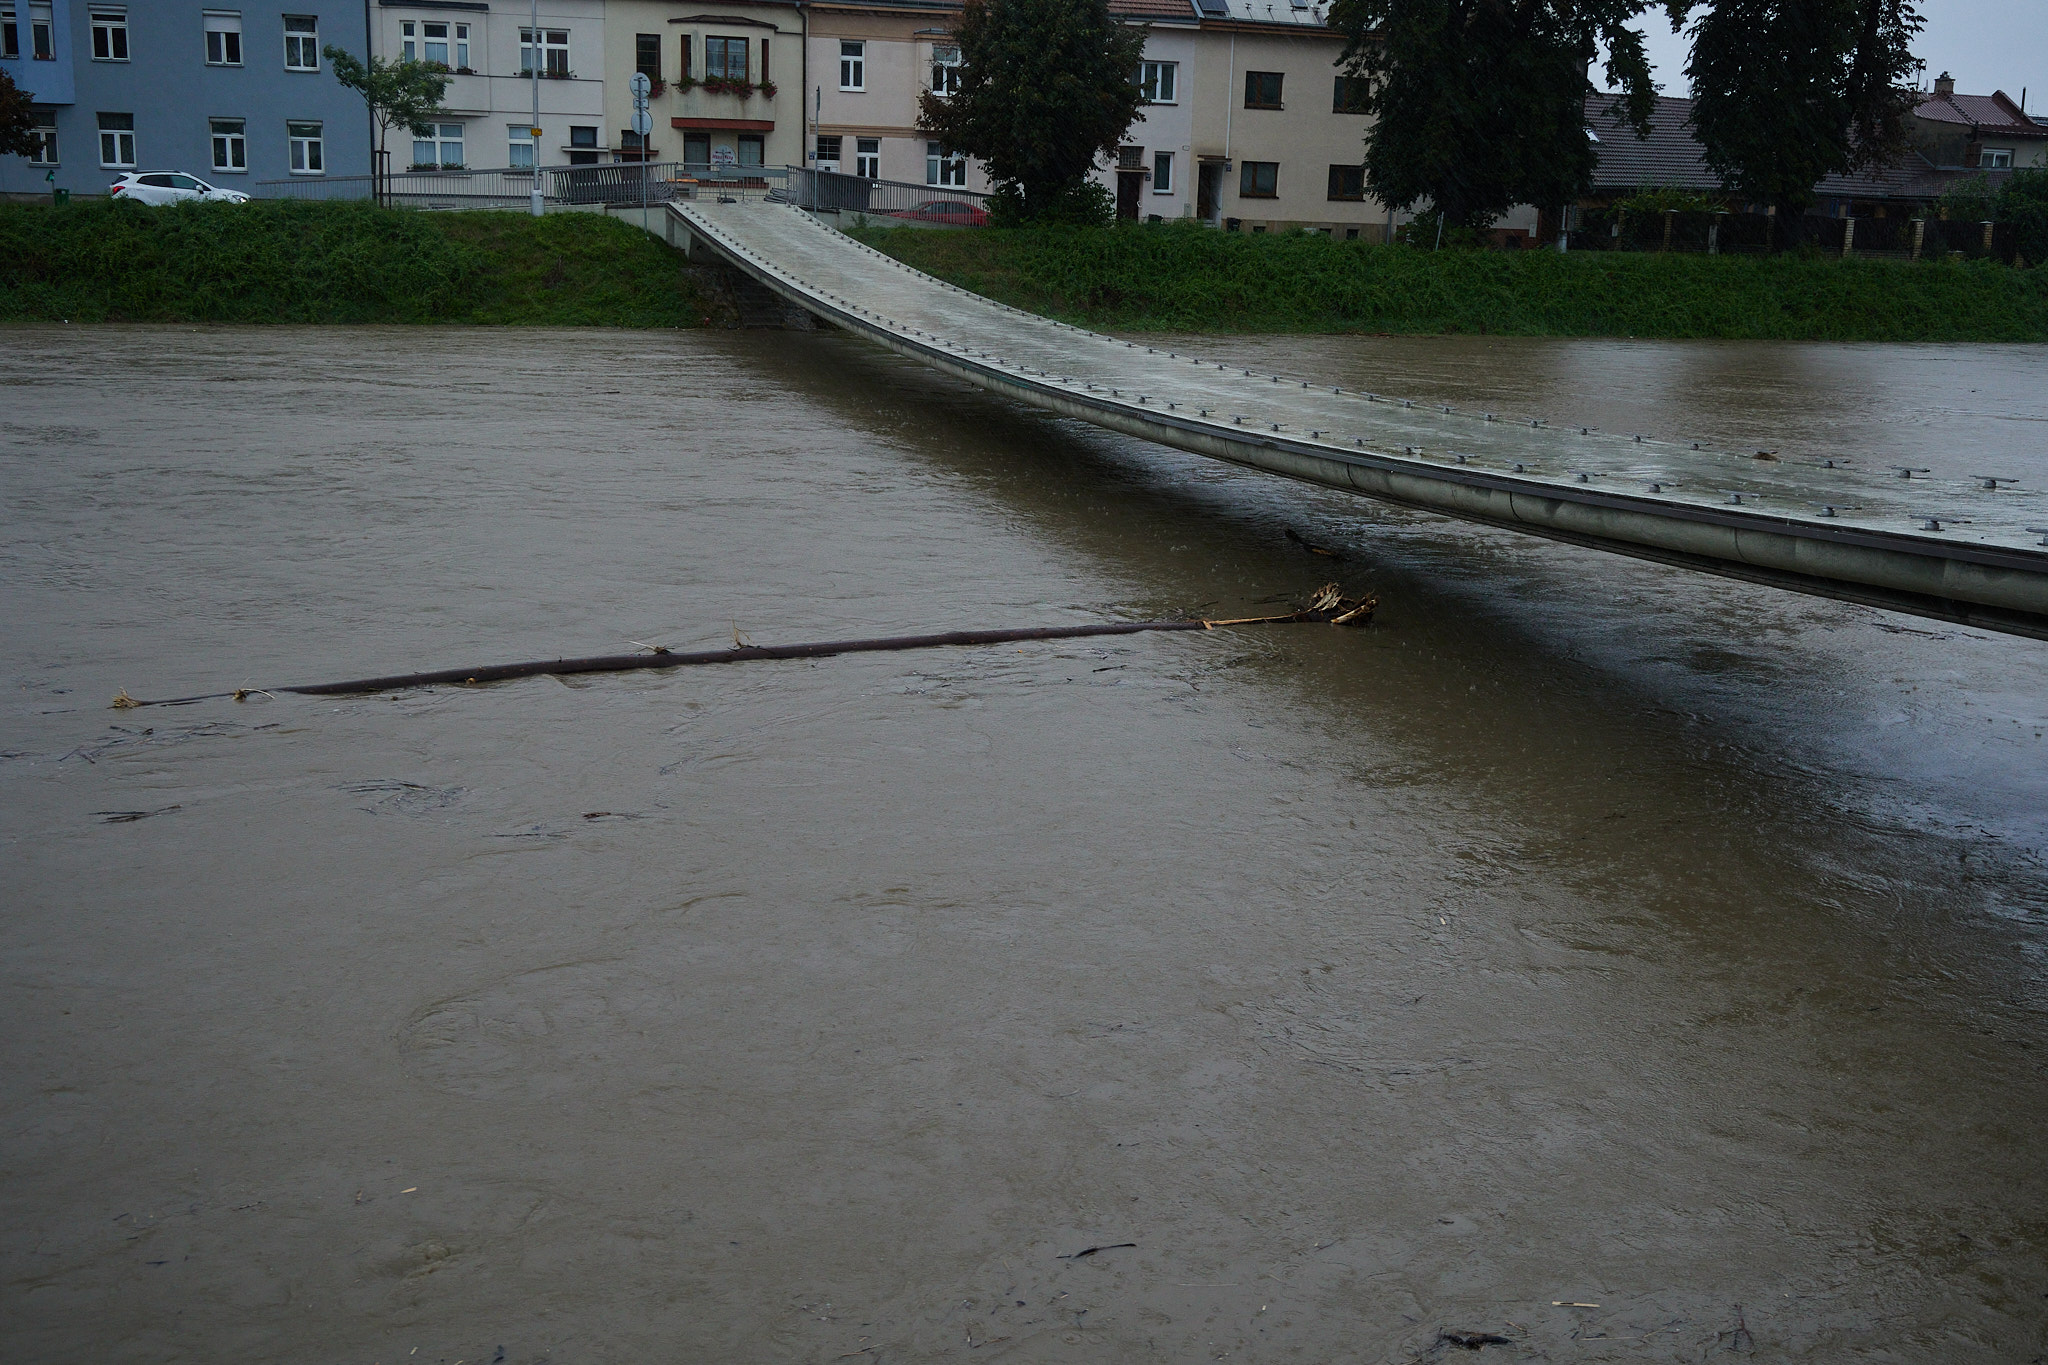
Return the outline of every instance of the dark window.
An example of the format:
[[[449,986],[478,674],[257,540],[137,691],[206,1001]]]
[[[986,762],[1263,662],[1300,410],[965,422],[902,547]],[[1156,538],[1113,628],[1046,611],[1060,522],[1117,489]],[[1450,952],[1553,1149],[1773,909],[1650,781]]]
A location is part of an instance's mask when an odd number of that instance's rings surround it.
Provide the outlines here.
[[[816,142],[816,160],[821,163],[831,163],[836,164],[840,161],[842,152],[842,137],[835,135],[830,136],[819,135]]]
[[[93,60],[108,61],[129,61],[127,21],[125,9],[97,9],[90,12]]]
[[[705,41],[705,80],[745,81],[748,77],[748,40],[741,38],[707,37]]]
[[[692,40],[690,35],[686,33],[681,35],[679,54],[679,79],[686,80],[690,79],[693,73],[692,58]]]
[[[19,29],[15,10],[10,8],[0,12],[0,57],[19,58],[20,52]]]
[[[760,79],[764,84],[770,81],[769,65],[770,57],[770,40],[764,37],[761,42]]]
[[[1278,163],[1245,161],[1241,165],[1240,198],[1277,198],[1277,179]]]
[[[738,163],[741,167],[756,168],[764,166],[765,139],[761,134],[740,133],[737,138],[737,153]]]
[[[1365,198],[1364,169],[1359,166],[1344,166],[1334,165],[1329,167],[1328,198],[1333,201],[1359,201]]]
[[[1366,113],[1365,103],[1370,87],[1366,78],[1339,76],[1335,78],[1333,100],[1333,113]]]
[[[572,148],[596,148],[598,144],[598,129],[594,126],[579,127],[571,125],[569,143]]]
[[[661,49],[660,34],[642,34],[635,35],[635,69],[637,73],[646,75],[651,83],[661,82]]]
[[[1283,73],[1247,71],[1245,83],[1245,107],[1279,109],[1283,107],[1282,100]]]
[[[707,168],[711,158],[709,136],[708,132],[685,132],[684,159],[689,166],[700,168]]]

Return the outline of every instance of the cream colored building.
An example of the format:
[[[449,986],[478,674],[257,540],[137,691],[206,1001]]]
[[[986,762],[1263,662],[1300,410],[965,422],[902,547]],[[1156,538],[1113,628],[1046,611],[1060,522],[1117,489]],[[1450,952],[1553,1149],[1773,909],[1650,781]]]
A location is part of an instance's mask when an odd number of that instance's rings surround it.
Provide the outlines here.
[[[946,91],[958,64],[958,50],[951,36],[961,6],[903,0],[898,3],[827,3],[806,5],[809,25],[809,166],[869,178],[986,192],[991,187],[980,163],[952,153],[917,129],[919,99],[928,90]]]
[[[423,139],[393,128],[390,146],[392,171],[403,171],[412,166],[499,168],[564,163],[599,160],[605,119],[606,7],[604,0],[542,0],[536,45],[529,6],[493,7],[484,0],[381,0],[371,11],[371,50],[385,60],[416,59],[442,62],[454,72],[442,103],[448,114],[434,122],[432,135]],[[537,63],[543,78],[539,82],[541,135],[537,147],[531,135],[534,83],[528,74]]]
[[[1347,110],[1352,89],[1336,68],[1345,40],[1328,26],[1322,5],[1292,0],[1198,0],[1201,16],[1194,72],[1191,142],[1195,216],[1222,227],[1245,231],[1324,230],[1343,238],[1380,239],[1388,221],[1387,209],[1365,193],[1362,166],[1367,117]]]
[[[804,164],[804,15],[797,4],[739,0],[692,3],[664,0],[608,0],[605,123],[608,149],[621,160],[650,160],[724,169],[777,168]],[[653,128],[643,143],[631,130],[631,77],[636,71],[647,74],[654,91],[650,101]]]

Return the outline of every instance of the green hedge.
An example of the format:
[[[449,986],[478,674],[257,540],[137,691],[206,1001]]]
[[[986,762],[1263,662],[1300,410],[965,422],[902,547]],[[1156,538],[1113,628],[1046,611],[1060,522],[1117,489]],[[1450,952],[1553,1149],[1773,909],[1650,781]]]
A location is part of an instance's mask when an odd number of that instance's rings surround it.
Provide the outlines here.
[[[889,255],[969,289],[1029,310],[1103,328],[1205,332],[1365,332],[1881,341],[2048,341],[2048,268],[2017,270],[1994,263],[1913,263],[1820,257],[1421,250],[1341,241],[1304,233],[1245,235],[1172,224],[1141,227],[942,231],[897,228],[856,234]]]
[[[507,212],[447,213],[384,209],[366,203],[269,201],[154,207],[93,199],[64,206],[0,204],[0,321],[191,321],[250,323],[454,323],[668,327],[701,324],[702,307],[679,254],[632,226],[596,214],[564,213],[540,218]]]

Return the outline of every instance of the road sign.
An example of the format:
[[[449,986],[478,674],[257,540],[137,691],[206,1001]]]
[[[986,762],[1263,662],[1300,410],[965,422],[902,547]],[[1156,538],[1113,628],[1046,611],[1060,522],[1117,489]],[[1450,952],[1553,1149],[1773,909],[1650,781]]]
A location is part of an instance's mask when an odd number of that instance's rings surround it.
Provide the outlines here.
[[[632,76],[629,83],[633,101],[633,111],[631,117],[631,128],[634,133],[644,138],[652,129],[652,119],[648,107],[651,84],[649,77],[643,72],[636,71]]]

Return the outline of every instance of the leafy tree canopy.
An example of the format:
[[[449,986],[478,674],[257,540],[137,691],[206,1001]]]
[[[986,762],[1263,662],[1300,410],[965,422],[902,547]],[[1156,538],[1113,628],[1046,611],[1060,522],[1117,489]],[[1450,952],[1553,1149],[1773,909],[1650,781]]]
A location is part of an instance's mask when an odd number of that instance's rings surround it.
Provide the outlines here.
[[[29,96],[4,72],[0,72],[0,154],[27,155],[35,150],[36,140]]]
[[[440,105],[451,79],[450,69],[441,63],[403,60],[388,63],[372,55],[366,63],[343,49],[329,44],[323,50],[339,83],[361,94],[378,129],[378,150],[384,149],[387,131],[393,126],[406,126],[416,137],[431,135],[430,122],[444,111]]]
[[[1134,79],[1143,51],[1145,31],[1112,20],[1105,0],[968,0],[957,30],[963,67],[957,92],[945,97],[928,92],[920,103],[920,128],[950,148],[982,160],[994,182],[1022,204],[1021,215],[1038,221],[1100,214],[1106,197],[1087,193],[1083,184],[1098,156],[1112,155],[1138,112],[1141,96]]]
[[[1732,191],[1791,213],[1803,212],[1814,200],[1814,187],[1824,176],[1893,162],[1905,149],[1907,117],[1919,99],[1909,83],[1917,65],[1909,46],[1924,22],[1910,0],[1665,0],[1675,30],[1704,2],[1703,11],[1690,27],[1691,53],[1686,72],[1693,85],[1693,124],[1707,160]]]
[[[1997,218],[2013,225],[2016,252],[2036,269],[2048,266],[2048,168],[2034,168],[2015,172],[1999,191],[1995,209]]]
[[[1382,202],[1404,210],[1426,202],[1451,226],[1482,228],[1514,204],[1558,205],[1575,200],[1590,187],[1597,159],[1585,123],[1584,100],[1595,92],[1587,73],[1603,47],[1608,87],[1621,91],[1615,110],[1645,135],[1654,107],[1654,89],[1640,34],[1628,26],[1647,0],[1333,0],[1329,20],[1348,40],[1338,65],[1367,84],[1362,111],[1374,116],[1366,134],[1364,163],[1369,187]]]

